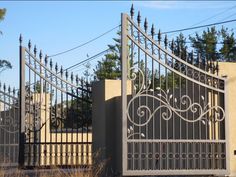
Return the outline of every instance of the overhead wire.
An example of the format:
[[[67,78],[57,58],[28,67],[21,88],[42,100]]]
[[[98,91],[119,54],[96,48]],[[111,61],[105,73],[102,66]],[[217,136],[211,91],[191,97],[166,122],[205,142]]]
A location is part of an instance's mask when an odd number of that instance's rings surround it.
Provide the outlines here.
[[[50,58],[64,54],[77,49],[86,45],[104,36],[117,28],[121,26],[121,24],[120,24],[116,26],[107,31],[96,37],[86,42],[72,48],[61,52],[59,52],[55,54],[50,55],[47,57],[51,57]]]
[[[236,6],[236,5],[233,6],[228,8],[214,15],[202,20],[201,21],[194,24],[189,27],[189,28],[200,24],[209,20],[218,16],[219,15],[225,14],[224,13],[229,11],[230,10],[235,8]],[[170,35],[172,36],[175,34]],[[223,20],[225,20],[224,18]]]
[[[117,28],[121,26],[120,24],[116,26],[98,36],[86,42],[72,48],[61,52],[59,52],[55,54],[49,55],[50,58],[64,54],[79,48],[84,46],[96,40],[109,33]],[[228,23],[236,21],[236,19],[232,19],[232,20],[225,21],[208,24],[199,26],[192,27],[193,25],[191,27],[175,30],[174,30],[163,32],[160,34],[165,34],[178,32],[195,29],[211,26]],[[99,56],[106,52],[107,52],[111,49],[107,49],[103,51],[98,53],[93,56],[79,62],[63,70],[71,70],[73,67],[74,69],[80,66],[86,62],[88,62],[95,59]],[[236,7],[236,5],[234,6],[229,8],[208,18],[197,23],[198,24],[199,24],[206,21],[210,19],[226,12],[227,11]],[[234,14],[229,17],[236,15]]]
[[[223,20],[225,20],[231,17],[236,15],[236,13],[234,13],[222,19]]]
[[[218,13],[203,20],[201,20],[201,21],[194,24],[189,27],[192,27],[198,25],[211,19],[223,14],[227,12],[232,9],[236,8],[236,5],[233,6],[228,8]]]
[[[160,33],[163,34],[167,34],[172,33],[185,31],[195,29],[201,28],[205,27],[218,25],[228,23],[235,22],[236,20],[236,19],[231,19],[233,20],[230,20],[219,22],[208,24],[199,26],[191,27],[181,29],[173,30]]]
[[[235,13],[231,14],[231,15],[224,18],[221,20],[225,20],[235,15],[236,15],[236,13]],[[188,34],[188,36],[192,35],[192,34],[200,32],[202,30],[197,30],[199,31],[196,31],[192,33]]]
[[[106,53],[112,49],[108,48],[108,49],[102,51],[94,55],[93,56],[83,60],[63,70],[67,70],[67,71],[72,69],[73,67],[74,69],[80,66],[85,63],[95,59],[100,56],[104,54],[105,53]]]

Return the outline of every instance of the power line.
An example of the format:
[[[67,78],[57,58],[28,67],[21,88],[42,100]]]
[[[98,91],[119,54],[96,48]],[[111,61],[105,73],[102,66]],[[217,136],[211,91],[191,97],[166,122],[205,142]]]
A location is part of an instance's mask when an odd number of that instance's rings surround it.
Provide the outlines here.
[[[205,43],[212,44],[220,44],[218,45],[227,44],[232,44],[228,42],[213,42],[199,41],[194,42],[188,41],[184,41],[184,43],[200,43],[207,44]],[[169,45],[170,44],[173,42],[169,41]],[[163,40],[162,42],[164,42]]]
[[[209,20],[210,19],[215,18],[217,16],[224,14],[226,12],[227,12],[232,9],[236,7],[236,5],[233,6],[222,11],[216,14],[205,19],[200,21],[201,22],[196,23],[189,27],[192,27],[200,24],[204,22]]]
[[[208,20],[220,15],[225,13],[226,12],[227,12],[232,9],[236,7],[236,5],[233,6],[222,11],[214,15],[202,20],[201,21],[194,24],[189,27],[189,28],[200,24],[206,21],[208,21]],[[228,18],[232,16],[229,16],[225,18],[220,21],[225,20]],[[172,35],[168,36],[170,37],[174,35],[173,33]],[[191,35],[195,33],[196,32],[189,34]],[[201,31],[200,29],[198,32]]]
[[[73,68],[75,69],[75,67],[77,67],[81,65],[86,62],[93,60],[105,53],[106,53],[112,49],[108,48],[108,49],[102,51],[94,55],[93,56],[79,62],[63,70],[67,70],[67,71]]]
[[[223,20],[225,20],[231,17],[236,15],[236,13],[234,13],[224,18]]]
[[[98,39],[114,30],[119,27],[120,27],[120,24],[116,26],[109,30],[94,38],[84,43],[72,48],[58,53],[48,56],[48,57],[52,57],[51,58],[56,56],[64,54],[79,48],[84,46]]]
[[[226,12],[227,12],[232,9],[236,7],[236,5],[235,5],[231,7],[226,9],[225,10],[214,15],[208,18],[197,23],[194,23],[196,24],[189,26],[192,27],[198,25],[206,21],[208,21],[208,20],[213,18],[219,15],[221,15],[225,13]],[[227,16],[227,17],[221,20],[221,21],[224,20],[225,20],[231,17],[232,16]],[[196,32],[189,34],[190,35],[194,34]],[[201,31],[200,29],[198,32]]]
[[[231,14],[231,15],[224,18],[221,20],[225,20],[235,15],[236,13],[235,13]],[[202,30],[198,30],[197,32],[196,31],[192,33],[188,34],[189,36],[195,33],[196,33],[200,32]],[[219,22],[219,21],[218,20],[218,22]]]
[[[189,30],[201,28],[205,27],[218,25],[227,23],[234,22],[236,21],[236,19],[232,19],[232,20],[225,21],[213,23],[199,26],[192,27],[186,28],[175,30],[163,32],[160,34],[165,34],[179,32]]]

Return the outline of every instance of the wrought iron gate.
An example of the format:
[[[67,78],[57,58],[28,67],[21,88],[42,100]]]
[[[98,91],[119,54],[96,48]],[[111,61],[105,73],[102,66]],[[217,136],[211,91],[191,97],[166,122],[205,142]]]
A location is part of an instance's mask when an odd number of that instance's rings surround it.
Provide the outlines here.
[[[11,89],[10,87],[7,88],[5,84],[0,84],[0,166],[3,167],[16,166],[18,165],[19,143],[19,105],[18,96],[15,89]]]
[[[192,55],[183,57],[183,51],[179,51],[179,56],[174,55],[173,42],[171,46],[172,50],[167,50],[168,42],[166,36],[164,40],[164,47],[161,46],[161,36],[159,31],[157,41],[153,24],[151,30],[151,35],[148,35],[148,24],[146,18],[144,22],[144,30],[141,29],[141,17],[139,13],[137,19],[137,25],[133,20],[133,8],[130,17],[126,14],[122,14],[122,136],[123,140],[122,155],[122,159],[123,175],[180,175],[182,174],[195,175],[199,174],[208,175],[214,174],[221,175],[227,174],[228,170],[227,130],[226,92],[226,78],[219,77],[212,73],[208,66],[212,62],[205,60],[198,55],[195,61]],[[132,90],[129,94],[127,90]],[[128,81],[132,81],[130,85]]]
[[[60,69],[56,63],[54,67],[52,60],[48,61],[48,57],[46,55],[43,62],[43,56],[40,50],[38,59],[36,46],[31,53],[31,44],[29,41],[27,49],[21,45],[20,46],[20,117],[20,154],[19,161],[21,165],[25,167],[46,166],[68,166],[91,165],[91,145],[92,141],[91,128],[91,89],[89,84],[83,80],[79,79],[78,75],[74,76],[73,73],[69,74],[67,70],[65,72],[61,66]],[[22,43],[22,39],[20,36],[20,45]]]

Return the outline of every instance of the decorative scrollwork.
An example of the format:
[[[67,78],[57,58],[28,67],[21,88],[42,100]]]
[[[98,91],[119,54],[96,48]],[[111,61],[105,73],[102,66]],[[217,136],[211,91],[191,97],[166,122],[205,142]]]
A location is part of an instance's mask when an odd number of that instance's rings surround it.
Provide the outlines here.
[[[0,94],[0,130],[1,128],[4,132],[11,133],[17,133],[19,130],[19,120],[18,113],[19,109],[18,104],[16,100],[17,100],[17,98],[6,94],[7,93],[2,93],[6,95],[4,96]],[[8,100],[8,102],[5,101]],[[4,98],[5,96],[5,100]]]
[[[7,116],[3,118],[1,116],[0,121],[0,129],[1,129],[6,132],[11,133],[15,133],[19,131],[19,122],[15,119],[14,118],[16,117],[11,116]]]
[[[206,103],[206,99],[202,95],[201,98],[202,104],[196,102],[192,102],[191,98],[187,95],[183,95],[179,100],[179,104],[185,105],[185,109],[180,109],[177,105],[177,98],[174,98],[169,89],[165,91],[159,87],[155,88],[158,93],[156,97],[154,94],[149,94],[155,90],[149,89],[151,83],[149,82],[145,86],[144,79],[144,74],[141,69],[132,67],[130,69],[132,74],[129,79],[133,81],[137,78],[137,73],[140,77],[141,84],[140,88],[137,90],[135,95],[131,99],[128,103],[126,112],[128,119],[133,125],[138,126],[143,126],[147,125],[154,116],[156,112],[162,109],[161,114],[162,119],[167,121],[171,119],[173,114],[177,115],[181,119],[186,122],[193,123],[199,121],[206,120],[207,115],[212,111],[215,113],[215,122],[222,122],[225,118],[225,113],[223,108],[218,105],[212,106],[208,103]],[[142,98],[148,99],[149,98],[156,101],[160,102],[160,105],[152,111],[147,105],[141,105],[135,110],[139,118],[140,119],[147,115],[145,122],[140,123],[136,123],[134,118],[130,115],[130,109],[132,104],[136,100],[142,100]],[[183,116],[181,113],[187,112],[189,111],[193,114],[193,118],[191,120]],[[132,72],[136,69],[139,72]],[[173,106],[170,102],[174,102]]]

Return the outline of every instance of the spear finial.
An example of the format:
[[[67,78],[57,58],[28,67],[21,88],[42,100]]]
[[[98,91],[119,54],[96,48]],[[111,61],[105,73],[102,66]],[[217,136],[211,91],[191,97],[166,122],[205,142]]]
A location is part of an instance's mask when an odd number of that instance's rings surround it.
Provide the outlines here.
[[[42,60],[42,50],[40,50],[39,55],[40,60]]]
[[[74,78],[73,71],[71,74],[71,82],[73,82]]]
[[[79,78],[77,74],[76,76],[76,83],[78,86],[79,82]]]
[[[37,53],[37,48],[35,44],[34,46],[34,53],[35,57]]]
[[[159,28],[158,37],[158,41],[160,44],[161,38],[161,32]]]
[[[168,35],[165,35],[164,42],[165,47],[167,48],[168,41],[167,36]]]
[[[66,79],[67,81],[68,78],[68,71],[67,69],[65,73]]]
[[[139,26],[140,26],[141,20],[141,18],[140,11],[138,11],[137,21]]]
[[[131,19],[133,19],[134,13],[134,8],[132,3],[130,11]]]
[[[56,74],[58,71],[58,64],[56,62],[55,67]]]
[[[154,24],[152,24],[151,31],[152,38],[154,38],[155,32]]]
[[[30,51],[31,47],[31,40],[29,40],[28,43],[28,48]]]
[[[19,39],[20,47],[22,45],[22,41],[23,39],[21,33]]]
[[[172,39],[171,44],[171,50],[173,54],[174,52],[174,39]]]
[[[63,67],[61,65],[60,73],[62,77],[63,75]]]
[[[49,56],[45,55],[45,59],[44,60],[46,66],[48,62],[48,57]]]
[[[147,32],[148,26],[147,18],[145,18],[144,24],[144,28],[145,32]]]
[[[52,59],[50,59],[50,64],[49,62],[50,68],[52,71],[53,64]]]

